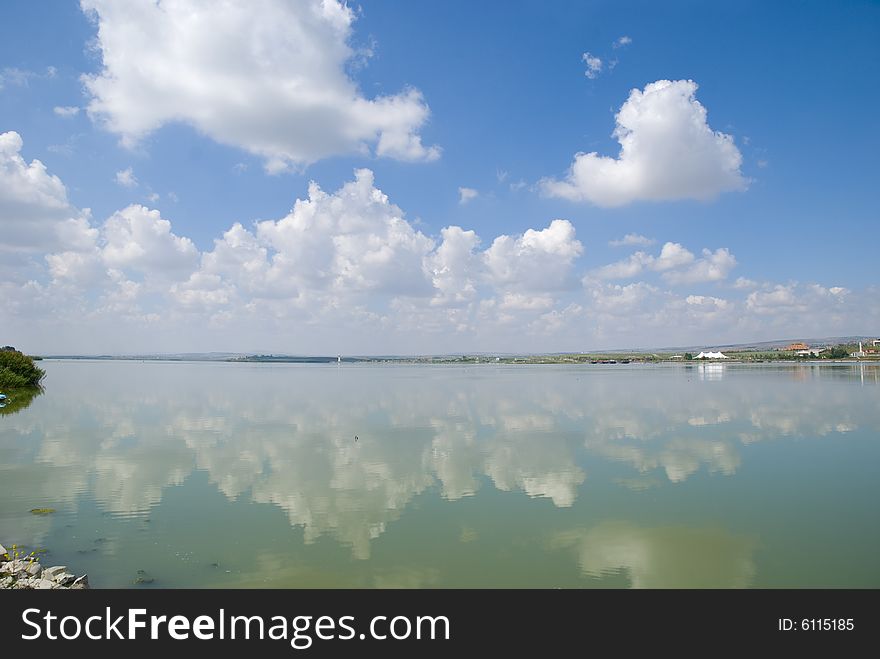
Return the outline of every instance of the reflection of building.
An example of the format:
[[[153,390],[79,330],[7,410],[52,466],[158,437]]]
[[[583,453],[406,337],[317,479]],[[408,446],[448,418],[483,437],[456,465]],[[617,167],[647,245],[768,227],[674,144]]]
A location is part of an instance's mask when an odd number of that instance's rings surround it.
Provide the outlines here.
[[[720,363],[709,363],[707,364],[700,364],[698,370],[698,375],[701,380],[722,380],[724,373],[724,365]]]

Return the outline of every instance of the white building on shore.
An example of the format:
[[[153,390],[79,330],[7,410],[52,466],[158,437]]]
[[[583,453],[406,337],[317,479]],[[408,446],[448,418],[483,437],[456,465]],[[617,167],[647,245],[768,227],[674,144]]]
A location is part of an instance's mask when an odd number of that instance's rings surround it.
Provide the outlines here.
[[[710,352],[705,352],[701,351],[699,354],[694,357],[694,359],[728,359],[730,358],[723,354],[720,351],[716,352],[708,351]]]

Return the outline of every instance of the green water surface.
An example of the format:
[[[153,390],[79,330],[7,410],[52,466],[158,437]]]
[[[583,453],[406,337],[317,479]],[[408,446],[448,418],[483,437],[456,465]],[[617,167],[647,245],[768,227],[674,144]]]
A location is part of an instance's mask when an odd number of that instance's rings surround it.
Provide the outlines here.
[[[45,392],[17,412],[0,416],[0,543],[48,549],[42,561],[88,573],[93,587],[638,587],[880,587],[880,367],[865,364],[521,366],[311,365],[45,360]],[[29,510],[46,507],[57,512],[35,516]]]

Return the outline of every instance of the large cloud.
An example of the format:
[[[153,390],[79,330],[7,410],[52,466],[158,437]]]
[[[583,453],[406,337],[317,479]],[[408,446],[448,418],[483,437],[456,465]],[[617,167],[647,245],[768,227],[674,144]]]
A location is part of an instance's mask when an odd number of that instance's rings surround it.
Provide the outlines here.
[[[520,236],[501,235],[496,238],[483,256],[492,282],[498,287],[523,289],[527,291],[564,289],[573,283],[570,279],[572,262],[583,253],[583,245],[576,239],[574,226],[568,220],[556,219],[547,228],[540,230],[529,229]]]
[[[282,220],[261,222],[257,226],[257,236],[276,251],[273,265],[282,269],[289,268],[291,276],[305,280],[312,287],[348,292],[377,290],[382,292],[416,294],[428,290],[428,280],[422,266],[424,255],[433,248],[433,241],[418,231],[404,219],[402,210],[389,202],[388,197],[374,186],[373,173],[365,168],[355,172],[355,180],[346,184],[334,194],[325,193],[315,182],[309,186],[309,200],[297,200],[292,212]]]
[[[298,303],[306,303],[305,295],[321,297],[320,306],[331,307],[350,297],[402,295],[429,296],[433,289],[425,260],[434,247],[434,241],[415,229],[404,218],[403,211],[389,201],[387,196],[375,187],[372,172],[363,168],[355,173],[355,178],[333,193],[327,193],[314,183],[310,184],[308,199],[297,200],[292,211],[280,220],[258,222],[252,232],[237,224],[215,242],[214,250],[203,255],[200,269],[186,283],[174,288],[179,300],[185,304],[224,303],[234,299],[245,301],[256,298],[267,300],[297,299]]]
[[[555,220],[542,230],[530,229],[519,235],[499,235],[485,251],[476,251],[481,241],[475,232],[454,225],[442,229],[440,245],[407,222],[402,211],[375,185],[372,171],[364,169],[355,172],[355,178],[331,194],[312,182],[307,199],[298,200],[287,217],[256,223],[253,232],[237,224],[216,241],[214,250],[203,255],[201,267],[187,282],[174,288],[181,303],[199,306],[257,299],[289,299],[294,307],[305,304],[326,309],[351,305],[355,299],[381,308],[380,299],[415,298],[436,307],[460,306],[486,294],[502,293],[505,308],[545,310],[552,299],[539,294],[576,287],[577,281],[572,276],[574,261],[584,250],[568,220]]]
[[[657,257],[642,251],[636,252],[625,259],[597,268],[591,274],[590,279],[594,278],[602,280],[617,279],[632,279],[647,270],[660,272],[667,283],[674,285],[684,285],[725,280],[729,273],[737,264],[736,258],[725,247],[713,251],[703,248],[701,259],[696,259],[692,252],[679,243],[666,242]]]
[[[104,240],[102,255],[104,261],[108,266],[124,270],[132,270],[147,274],[156,275],[191,270],[196,264],[198,257],[198,251],[190,239],[175,235],[171,230],[171,223],[161,217],[159,212],[139,205],[132,205],[111,216],[104,224],[102,233]]]
[[[477,274],[479,265],[474,252],[479,243],[479,238],[473,230],[465,230],[457,226],[449,226],[441,231],[442,242],[430,259],[428,265],[432,275],[432,282],[438,293],[436,303],[462,302],[473,299],[477,293]]]
[[[668,345],[845,334],[880,324],[880,298],[872,288],[859,292],[819,285],[752,283],[746,288],[721,284],[737,261],[725,247],[696,254],[680,243],[666,242],[656,253],[638,252],[621,262],[590,271],[578,287],[578,260],[585,250],[571,222],[559,218],[542,227],[483,240],[475,231],[452,225],[428,236],[378,187],[370,170],[360,170],[337,190],[327,192],[314,183],[286,216],[249,225],[236,223],[216,238],[212,249],[202,253],[157,210],[132,204],[98,223],[67,201],[65,185],[39,162],[24,160],[20,136],[4,134],[0,176],[0,223],[4,248],[0,250],[0,296],[4,300],[2,324],[7,342],[31,346],[34,351],[83,352],[234,349],[310,352],[385,353],[536,350]],[[607,279],[632,279],[645,272],[652,280],[613,285]]]
[[[355,16],[352,9],[336,0],[261,0],[217,3],[206,0],[134,0],[122,3],[105,0],[81,0],[82,8],[95,16],[98,28],[96,44],[104,61],[101,73],[83,78],[91,99],[87,111],[131,145],[166,123],[182,120],[218,142],[239,147],[265,158],[268,170],[277,171],[332,155],[375,149],[375,154],[405,160],[432,160],[439,157],[439,148],[423,146],[419,132],[430,114],[419,90],[411,88],[394,95],[365,98],[345,70],[355,53],[349,43]]]
[[[703,249],[703,256],[686,269],[665,273],[664,278],[671,284],[680,285],[723,280],[736,265],[736,258],[725,248],[720,248],[713,252],[707,249]]]
[[[0,133],[0,251],[13,250],[36,250],[56,247],[59,242],[59,232],[63,223],[76,213],[68,201],[65,186],[57,176],[49,174],[44,164],[40,160],[25,161],[21,154],[23,143],[21,136],[15,132]]]
[[[742,157],[731,136],[711,129],[707,122],[706,108],[695,99],[697,84],[689,80],[670,81],[662,80],[647,85],[642,91],[634,88],[616,116],[616,127],[613,134],[622,147],[617,158],[602,156],[595,152],[576,154],[567,176],[562,180],[544,179],[541,190],[547,195],[609,207],[624,205],[639,200],[712,199],[722,192],[745,189],[747,181],[740,172]]]
[[[24,282],[40,273],[42,257],[46,256],[52,277],[92,279],[94,274],[94,251],[98,233],[90,224],[89,212],[76,209],[68,200],[66,187],[58,177],[49,173],[43,163],[36,159],[28,163],[21,155],[23,140],[17,132],[0,133],[0,280],[11,282]]]
[[[784,285],[766,286],[761,290],[751,292],[746,299],[746,309],[760,316],[771,316],[787,318],[797,315],[806,316],[819,310],[824,314],[845,315],[848,307],[847,303],[852,301],[851,291],[843,287],[825,287],[818,284],[802,285],[794,283]]]

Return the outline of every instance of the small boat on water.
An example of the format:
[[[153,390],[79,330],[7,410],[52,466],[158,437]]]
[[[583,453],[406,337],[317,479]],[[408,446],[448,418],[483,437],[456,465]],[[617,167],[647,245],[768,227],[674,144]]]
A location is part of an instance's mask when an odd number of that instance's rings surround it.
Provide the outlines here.
[[[0,393],[0,407],[5,407],[5,406],[9,401],[8,397],[4,394]]]

